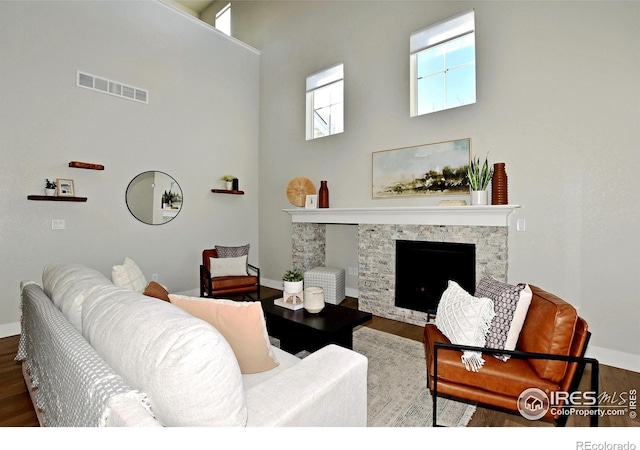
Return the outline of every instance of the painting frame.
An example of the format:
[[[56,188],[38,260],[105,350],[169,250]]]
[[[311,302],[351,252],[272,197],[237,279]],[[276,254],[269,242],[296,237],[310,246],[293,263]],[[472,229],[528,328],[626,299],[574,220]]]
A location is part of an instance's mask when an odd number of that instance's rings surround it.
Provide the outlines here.
[[[372,152],[372,199],[379,199],[434,196],[469,195],[469,185],[466,174],[471,158],[471,138],[459,139]]]
[[[59,178],[56,180],[57,190],[57,195],[67,197],[75,197],[74,179],[63,179]]]

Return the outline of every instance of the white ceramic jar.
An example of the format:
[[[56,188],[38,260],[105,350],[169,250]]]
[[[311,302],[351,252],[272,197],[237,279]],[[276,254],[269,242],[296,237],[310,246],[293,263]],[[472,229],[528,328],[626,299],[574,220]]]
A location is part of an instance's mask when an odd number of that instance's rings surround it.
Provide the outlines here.
[[[324,292],[322,288],[318,287],[308,287],[304,289],[304,308],[310,313],[319,313],[323,309],[325,305],[324,298]]]

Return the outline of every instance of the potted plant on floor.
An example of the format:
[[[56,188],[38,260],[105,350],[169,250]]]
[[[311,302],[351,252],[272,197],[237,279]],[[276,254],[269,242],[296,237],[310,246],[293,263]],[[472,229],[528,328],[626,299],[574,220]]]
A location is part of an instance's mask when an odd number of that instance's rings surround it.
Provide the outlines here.
[[[489,166],[487,156],[481,165],[479,157],[472,159],[467,172],[467,176],[471,189],[471,205],[488,205],[488,199],[487,188],[493,175],[493,167]]]

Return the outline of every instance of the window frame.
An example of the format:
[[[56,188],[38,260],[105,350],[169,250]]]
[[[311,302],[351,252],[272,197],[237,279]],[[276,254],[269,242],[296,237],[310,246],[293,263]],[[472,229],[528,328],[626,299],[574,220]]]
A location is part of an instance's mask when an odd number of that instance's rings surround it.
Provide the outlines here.
[[[344,132],[344,104],[345,100],[344,81],[344,63],[338,63],[307,76],[306,81],[306,140],[311,140],[334,135],[339,134]],[[321,136],[315,136],[315,122],[314,120],[317,108],[314,107],[314,96],[317,91],[327,88],[341,82],[341,92],[342,102],[331,103],[327,106],[330,108],[336,105],[342,104],[342,125],[339,131],[331,132],[331,113],[329,120],[329,133]]]
[[[469,105],[477,103],[477,97],[476,45],[475,34],[475,11],[471,9],[415,31],[410,35],[410,116],[413,117]],[[464,39],[471,35],[473,39],[474,56],[472,64],[466,64],[473,66],[473,85],[474,99],[470,102],[456,105],[446,101],[447,85],[447,73],[452,70],[445,65],[443,70],[444,80],[442,85],[445,98],[443,108],[424,112],[420,112],[419,97],[418,55],[425,51],[449,45],[455,41]]]

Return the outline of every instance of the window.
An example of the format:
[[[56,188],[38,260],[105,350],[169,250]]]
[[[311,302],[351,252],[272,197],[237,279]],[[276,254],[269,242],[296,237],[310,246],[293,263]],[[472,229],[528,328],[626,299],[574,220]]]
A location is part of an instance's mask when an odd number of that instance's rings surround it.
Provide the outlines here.
[[[412,33],[410,39],[411,89],[411,117],[475,103],[476,99],[475,40],[475,24],[474,11],[470,10]]]
[[[216,15],[215,22],[215,26],[217,29],[230,36],[231,34],[231,3],[229,3],[221,9]]]
[[[308,76],[306,80],[306,111],[306,139],[309,140],[344,132],[344,71],[342,63]]]

